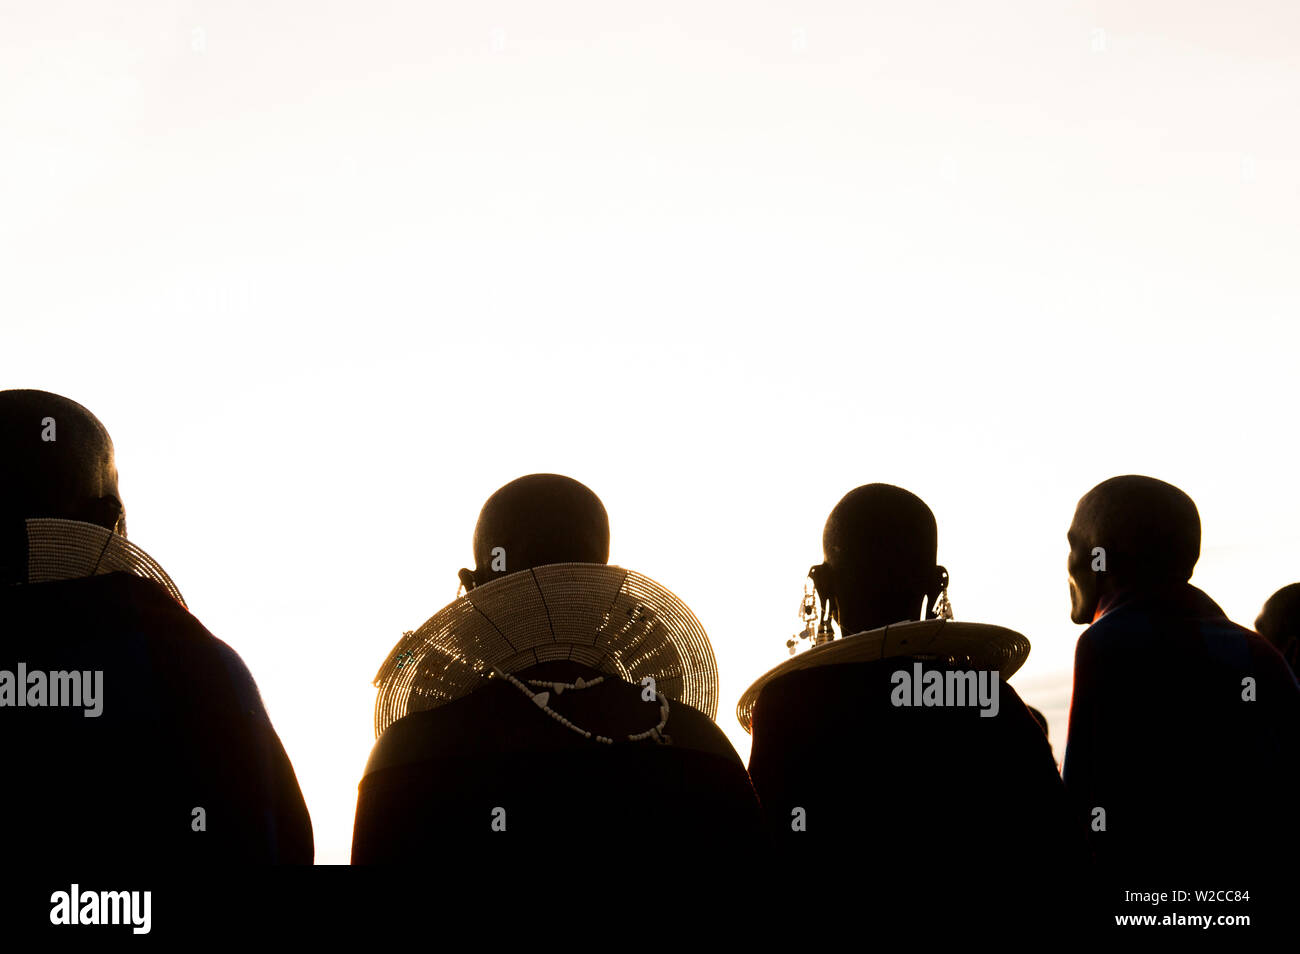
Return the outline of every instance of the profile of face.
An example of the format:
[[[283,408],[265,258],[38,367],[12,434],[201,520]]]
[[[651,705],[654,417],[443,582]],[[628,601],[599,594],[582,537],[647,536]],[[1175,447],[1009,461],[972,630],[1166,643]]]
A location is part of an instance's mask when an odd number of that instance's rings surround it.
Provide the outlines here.
[[[1098,572],[1093,570],[1093,544],[1085,532],[1078,509],[1067,535],[1070,549],[1067,564],[1072,622],[1080,624],[1093,622],[1100,597]]]
[[[1092,624],[1100,605],[1121,594],[1156,592],[1188,582],[1200,552],[1200,518],[1194,502],[1187,494],[1170,484],[1144,475],[1124,475],[1101,482],[1080,499],[1067,535],[1070,550],[1067,565],[1071,604],[1071,620],[1077,624]]]

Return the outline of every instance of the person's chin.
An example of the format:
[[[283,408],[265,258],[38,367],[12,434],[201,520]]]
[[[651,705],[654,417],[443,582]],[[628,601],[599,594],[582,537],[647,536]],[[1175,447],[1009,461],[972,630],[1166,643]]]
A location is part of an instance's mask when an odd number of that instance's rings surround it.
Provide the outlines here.
[[[1076,624],[1091,623],[1093,613],[1085,606],[1082,597],[1072,584],[1070,589],[1071,605],[1070,617],[1072,622]]]
[[[1071,621],[1076,624],[1091,624],[1094,620],[1096,606],[1095,602],[1090,605],[1085,605],[1080,601],[1073,601],[1071,611]]]

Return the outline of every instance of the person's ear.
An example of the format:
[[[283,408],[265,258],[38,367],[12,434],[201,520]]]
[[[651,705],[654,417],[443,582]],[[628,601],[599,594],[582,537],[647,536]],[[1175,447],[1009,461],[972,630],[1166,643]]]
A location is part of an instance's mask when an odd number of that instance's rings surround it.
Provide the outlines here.
[[[110,494],[90,500],[78,510],[78,519],[102,527],[125,537],[126,524],[124,507],[117,497]]]
[[[808,575],[812,579],[815,591],[825,605],[829,607],[829,616],[838,624],[840,623],[839,614],[839,606],[836,591],[836,578],[834,568],[828,563],[823,563],[810,568]]]
[[[473,590],[477,584],[474,572],[466,568],[461,568],[458,572],[458,577],[462,586],[464,586],[466,592]]]
[[[933,597],[937,597],[939,593],[948,588],[950,580],[946,567],[937,564],[934,587],[932,593]]]

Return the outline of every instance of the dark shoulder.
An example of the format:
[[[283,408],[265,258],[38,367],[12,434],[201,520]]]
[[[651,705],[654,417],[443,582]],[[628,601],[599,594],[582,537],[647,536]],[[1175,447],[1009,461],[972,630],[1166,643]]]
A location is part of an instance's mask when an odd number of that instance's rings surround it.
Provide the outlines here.
[[[1300,702],[1300,681],[1280,652],[1263,637],[1252,631],[1245,631],[1246,640],[1250,651],[1253,669],[1268,680],[1281,687],[1288,697],[1296,697]]]
[[[130,610],[165,614],[178,613],[188,615],[185,609],[159,584],[152,580],[124,571],[8,587],[3,592],[11,601],[43,609],[56,608],[63,614],[71,615],[93,611],[111,616]]]
[[[912,677],[914,665],[918,663],[928,668],[933,664],[907,657],[894,657],[867,662],[840,663],[790,671],[772,680],[761,689],[755,704],[754,722],[770,729],[774,720],[790,720],[795,726],[811,721],[821,725],[830,722],[851,727],[895,714],[914,719],[911,708],[897,706],[893,700],[898,683],[896,674],[902,672]],[[1006,730],[1022,731],[1036,738],[1043,735],[1041,729],[1014,688],[1003,679],[997,678],[997,715],[982,721]],[[975,707],[939,707],[929,712],[939,717],[952,718],[976,713]]]
[[[115,572],[54,584],[67,587],[67,596],[75,608],[103,613],[124,623],[133,622],[142,626],[150,632],[161,630],[176,638],[216,640],[191,612],[155,581],[128,572]]]
[[[894,672],[900,669],[908,669],[912,663],[911,659],[896,658],[861,662],[837,663],[792,670],[770,680],[759,692],[757,703],[779,699],[786,701],[802,699],[812,702],[825,701],[827,695],[871,693],[882,689],[887,692]]]
[[[670,712],[666,730],[671,737],[674,745],[735,761],[740,764],[739,756],[721,728],[704,713],[684,703],[670,701]]]
[[[910,660],[889,659],[866,662],[837,663],[792,670],[771,679],[759,692],[754,704],[752,729],[756,747],[762,739],[803,738],[813,734],[828,736],[854,735],[861,725],[880,719],[883,708],[889,708],[892,672],[911,664]]]
[[[155,659],[206,653],[239,659],[234,651],[205,628],[202,623],[160,585],[152,580],[125,571],[94,576],[14,587],[9,595],[17,613],[29,615],[60,631],[61,638],[75,640],[92,639],[101,644],[124,640],[148,644],[150,657]]]
[[[493,747],[497,735],[493,713],[499,703],[495,697],[503,695],[503,686],[494,681],[461,698],[432,709],[413,712],[394,722],[382,733],[373,748],[365,770],[367,775],[386,768],[431,758],[481,753]]]
[[[232,703],[246,714],[260,720],[266,720],[265,708],[252,674],[236,650],[210,632],[191,612],[155,581],[129,573],[114,573],[90,578],[105,595],[106,601],[119,605],[127,615],[122,623],[136,628],[149,647],[150,658],[178,688],[190,686],[193,691],[184,690],[180,693],[201,704]],[[233,697],[211,696],[200,687],[212,687],[218,682],[233,692]]]
[[[436,758],[472,757],[523,751],[585,748],[595,744],[566,731],[560,731],[548,720],[537,717],[531,703],[506,682],[492,681],[466,696],[436,708],[410,714],[393,723],[377,741],[366,767],[366,774],[399,765]],[[688,705],[669,700],[669,719],[664,729],[675,747],[703,752],[740,763],[739,757],[721,729],[703,713]]]

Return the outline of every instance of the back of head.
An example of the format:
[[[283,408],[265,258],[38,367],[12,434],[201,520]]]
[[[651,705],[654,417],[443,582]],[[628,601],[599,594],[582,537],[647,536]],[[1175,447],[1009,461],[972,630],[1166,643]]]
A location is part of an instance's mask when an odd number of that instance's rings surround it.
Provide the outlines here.
[[[1074,531],[1087,548],[1101,547],[1104,551],[1106,571],[1114,582],[1125,587],[1136,588],[1186,582],[1191,576],[1200,552],[1201,528],[1198,510],[1190,497],[1173,485],[1147,476],[1127,475],[1109,479],[1097,485],[1080,500],[1076,513]]]
[[[827,561],[843,576],[879,578],[883,574],[902,581],[924,577],[927,584],[929,572],[933,570],[937,553],[937,525],[931,509],[918,497],[903,488],[881,483],[873,483],[856,488],[843,497],[828,517],[823,534],[823,547]]]
[[[125,534],[125,518],[119,495],[113,445],[103,425],[90,411],[66,397],[38,390],[0,390],[0,456],[6,464],[0,471],[0,557],[5,578],[11,580],[25,544],[22,522],[31,517],[53,517],[90,522]]]
[[[1256,631],[1278,650],[1294,669],[1300,660],[1300,583],[1294,583],[1281,588],[1266,601],[1255,623]]]
[[[480,585],[492,578],[538,566],[565,562],[608,563],[610,535],[608,517],[601,501],[588,487],[571,478],[554,474],[533,474],[516,479],[497,490],[482,507],[474,533],[475,579]]]
[[[918,619],[922,599],[938,592],[937,527],[935,517],[923,500],[904,489],[880,482],[857,487],[842,498],[829,515],[823,534],[823,551],[835,577],[835,598],[839,606],[841,627],[851,632],[856,625],[893,623],[905,618]],[[905,609],[906,615],[889,619],[884,618]]]

